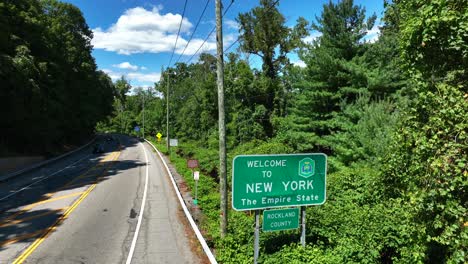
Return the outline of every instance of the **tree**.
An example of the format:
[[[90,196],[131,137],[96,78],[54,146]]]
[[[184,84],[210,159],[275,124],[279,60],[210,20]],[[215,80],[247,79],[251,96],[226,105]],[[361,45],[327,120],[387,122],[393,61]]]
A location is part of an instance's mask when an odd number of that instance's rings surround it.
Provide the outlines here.
[[[2,84],[0,95],[2,102],[1,111],[5,116],[6,129],[1,132],[0,141],[6,148],[5,152],[50,154],[63,147],[63,144],[75,144],[91,135],[97,122],[104,119],[111,111],[113,91],[113,86],[105,74],[98,71],[94,59],[91,55],[91,44],[92,34],[80,10],[73,5],[52,0],[44,1],[5,1],[0,4],[0,77]]]
[[[391,10],[398,10],[400,36],[400,45],[405,69],[410,73],[411,81],[406,89],[409,98],[407,106],[399,110],[407,113],[399,126],[387,162],[387,166],[382,176],[384,182],[394,188],[386,190],[389,197],[403,197],[411,207],[412,220],[416,230],[413,243],[418,244],[417,251],[413,250],[405,252],[412,262],[466,263],[468,258],[466,252],[468,241],[468,232],[465,225],[468,205],[467,186],[467,159],[468,104],[466,98],[468,90],[467,70],[468,54],[468,3],[461,1],[403,1],[396,1]]]
[[[304,18],[299,18],[295,27],[292,29],[285,25],[285,18],[278,10],[277,5],[278,1],[268,0],[260,0],[260,7],[255,7],[249,12],[239,14],[237,20],[240,25],[240,38],[240,49],[245,52],[259,56],[263,62],[262,68],[265,78],[264,82],[265,86],[263,104],[267,111],[267,115],[271,116],[274,112],[280,116],[284,114],[284,110],[281,102],[284,94],[278,76],[284,66],[288,64],[289,60],[286,55],[300,45],[301,39],[307,35],[306,28],[308,24]],[[273,135],[273,129],[270,122],[264,122],[264,128],[268,136]]]
[[[340,130],[340,122],[337,118],[342,110],[342,102],[351,103],[361,96],[368,93],[367,69],[363,57],[370,44],[362,41],[367,31],[373,27],[375,19],[375,15],[365,20],[365,8],[354,5],[353,0],[345,0],[335,4],[331,1],[323,6],[323,13],[311,27],[320,32],[321,36],[310,45],[306,45],[299,53],[301,59],[306,63],[307,67],[302,72],[302,78],[297,78],[297,82],[293,84],[293,96],[294,104],[290,104],[289,115],[286,119],[279,121],[280,131],[289,131],[289,136],[284,133],[280,135],[289,144],[302,151],[322,150],[330,153],[330,145],[323,136],[330,135]]]

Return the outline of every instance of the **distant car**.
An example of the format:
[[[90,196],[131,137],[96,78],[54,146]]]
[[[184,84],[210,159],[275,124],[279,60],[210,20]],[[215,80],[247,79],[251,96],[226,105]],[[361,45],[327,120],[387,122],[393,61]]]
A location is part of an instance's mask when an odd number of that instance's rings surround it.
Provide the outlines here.
[[[104,148],[102,144],[95,144],[93,148],[93,153],[95,154],[100,153],[104,153]]]

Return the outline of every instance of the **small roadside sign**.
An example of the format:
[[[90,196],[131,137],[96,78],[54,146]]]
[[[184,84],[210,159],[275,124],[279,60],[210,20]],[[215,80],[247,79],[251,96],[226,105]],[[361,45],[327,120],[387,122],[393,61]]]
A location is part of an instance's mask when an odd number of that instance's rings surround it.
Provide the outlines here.
[[[161,141],[162,134],[158,132],[156,136],[158,141]]]
[[[198,187],[199,175],[199,171],[193,171],[193,177],[195,181],[195,199],[193,201],[194,205],[198,205]]]
[[[139,126],[135,126],[134,129],[134,131],[139,132],[140,131],[140,127]]]
[[[170,139],[170,146],[174,146],[174,147],[178,146],[178,139]]]
[[[286,209],[267,210],[263,211],[263,231],[276,231],[293,229],[297,229],[299,226],[299,208],[290,208]]]
[[[196,168],[199,166],[198,160],[194,159],[188,159],[187,162],[187,167],[191,169]]]

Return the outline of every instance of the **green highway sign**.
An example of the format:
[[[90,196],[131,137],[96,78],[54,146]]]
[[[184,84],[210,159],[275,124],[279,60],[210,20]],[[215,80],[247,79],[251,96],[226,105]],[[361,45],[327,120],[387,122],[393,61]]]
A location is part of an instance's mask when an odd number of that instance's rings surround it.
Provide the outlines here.
[[[320,153],[314,154],[285,154],[263,155],[240,155],[235,157],[233,161],[232,180],[232,207],[239,211],[291,206],[319,205],[324,203],[326,198],[326,181],[327,155]]]
[[[299,208],[294,208],[269,210],[263,211],[263,231],[276,231],[292,229],[297,229],[299,226]]]

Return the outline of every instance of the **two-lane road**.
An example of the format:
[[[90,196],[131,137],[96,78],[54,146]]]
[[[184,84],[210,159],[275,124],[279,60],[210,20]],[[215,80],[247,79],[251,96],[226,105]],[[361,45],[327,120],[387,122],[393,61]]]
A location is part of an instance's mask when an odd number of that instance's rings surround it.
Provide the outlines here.
[[[198,263],[202,262],[191,250],[188,235],[180,217],[180,207],[160,161],[147,144],[126,136],[116,136],[116,140],[98,139],[104,143],[105,154],[91,154],[91,148],[85,149],[58,163],[0,184],[0,263]]]

